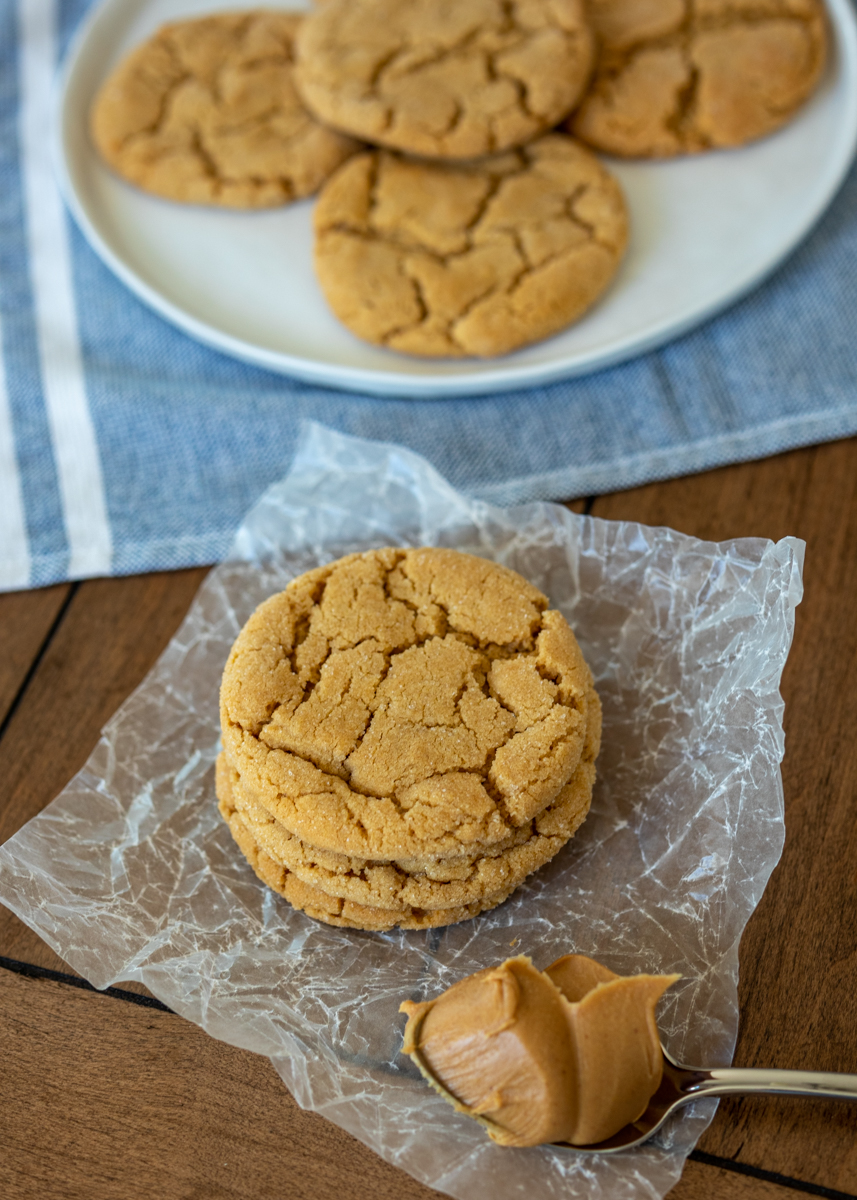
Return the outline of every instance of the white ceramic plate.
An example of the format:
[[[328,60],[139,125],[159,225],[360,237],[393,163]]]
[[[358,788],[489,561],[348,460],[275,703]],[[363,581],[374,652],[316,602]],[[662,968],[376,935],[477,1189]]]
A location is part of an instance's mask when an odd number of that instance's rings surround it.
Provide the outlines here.
[[[414,359],[362,343],[341,326],[328,310],[312,271],[311,200],[260,213],[240,213],[177,205],[153,198],[123,183],[101,164],[87,136],[87,114],[96,91],[118,58],[164,21],[225,8],[256,7],[259,0],[105,0],[88,16],[70,52],[61,82],[57,126],[57,156],[61,187],[82,231],[106,264],[146,303],[185,332],[223,352],[278,372],[334,387],[373,393],[437,397],[509,390],[592,371],[665,343],[731,303],[767,275],[807,234],[836,193],[853,158],[857,136],[857,21],[849,0],[828,0],[835,37],[831,66],[819,91],[790,126],[745,149],[662,163],[612,161],[629,201],[632,226],[630,250],[615,282],[598,306],[568,331],[502,359],[479,361]]]

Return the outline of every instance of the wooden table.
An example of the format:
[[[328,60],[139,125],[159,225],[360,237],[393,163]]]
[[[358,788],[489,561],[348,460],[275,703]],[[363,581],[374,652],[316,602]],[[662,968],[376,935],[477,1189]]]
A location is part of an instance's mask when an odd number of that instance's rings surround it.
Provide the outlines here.
[[[298,1109],[267,1061],[215,1041],[131,984],[97,994],[7,910],[0,907],[0,1195],[6,1200],[218,1200],[327,1200],[414,1200],[435,1195],[321,1117]],[[578,511],[665,525],[708,539],[795,534],[807,540],[806,589],[783,685],[787,747],[783,769],[788,827],[784,854],[741,945],[740,1028],[735,1064],[857,1071],[857,439],[572,504]],[[87,758],[105,721],[145,675],[181,620],[206,572],[198,569],[59,586],[0,599],[0,843],[49,803]],[[828,1197],[857,1196],[857,1105],[752,1098],[724,1101],[672,1194],[675,1200],[785,1200],[795,1191]]]

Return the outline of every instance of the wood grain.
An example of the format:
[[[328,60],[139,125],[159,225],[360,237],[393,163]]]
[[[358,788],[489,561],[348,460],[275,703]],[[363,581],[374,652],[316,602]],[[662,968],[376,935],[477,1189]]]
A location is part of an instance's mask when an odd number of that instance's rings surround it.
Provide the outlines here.
[[[343,1130],[297,1106],[267,1060],[220,1043],[178,1017],[48,981],[27,980],[0,970],[0,1060],[3,1064],[4,1094],[27,1098],[27,1104],[6,1110],[0,1163],[0,1195],[13,1200],[270,1200],[378,1200],[428,1200],[439,1195],[385,1162]]]
[[[679,1185],[669,1193],[670,1200],[747,1200],[797,1200],[801,1190],[791,1186],[739,1174],[734,1171],[690,1160],[685,1165]]]
[[[800,536],[807,542],[804,600],[797,611],[796,634],[781,688],[785,701],[786,754],[783,769],[786,804],[786,844],[783,857],[747,929],[741,946],[740,1029],[735,1064],[857,1072],[857,834],[854,797],[857,790],[857,688],[854,683],[857,643],[857,441],[850,440],[600,499],[594,504],[593,515],[666,524],[709,540],[740,536]],[[857,1105],[751,1098],[725,1101],[700,1149],[845,1192],[857,1193]]]
[[[0,726],[2,726],[17,695],[53,626],[73,586],[68,583],[53,587],[26,592],[8,593],[0,596]]]

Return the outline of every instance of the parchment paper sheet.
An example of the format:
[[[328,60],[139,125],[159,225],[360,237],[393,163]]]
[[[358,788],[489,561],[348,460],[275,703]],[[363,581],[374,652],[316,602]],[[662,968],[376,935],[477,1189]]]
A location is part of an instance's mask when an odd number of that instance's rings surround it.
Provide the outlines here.
[[[606,1159],[542,1148],[504,1151],[431,1092],[399,1052],[403,1019],[396,1014],[401,998],[426,998],[466,974],[522,952],[542,967],[569,950],[593,955],[617,972],[681,972],[684,980],[667,995],[659,1017],[666,1044],[680,1059],[707,1066],[729,1063],[737,1030],[737,953],[739,938],[781,853],[784,832],[781,776],[783,707],[778,689],[801,593],[802,542],[746,539],[713,545],[671,531],[581,517],[550,503],[497,509],[456,494],[422,458],[399,448],[308,426],[291,472],[251,510],[228,560],[209,575],[180,631],[144,683],[111,720],[87,765],[50,806],[0,849],[0,898],[96,987],[137,979],[173,1009],[223,1040],[269,1056],[300,1104],[323,1113],[413,1176],[462,1200],[506,1200],[513,1197],[661,1197],[677,1181],[686,1155],[713,1115],[713,1101],[686,1111],[657,1144]],[[300,572],[357,549],[421,543],[457,547],[507,564],[535,582],[568,617],[592,666],[604,707],[604,737],[592,813],[573,841],[500,908],[483,917],[437,932],[380,934],[331,929],[296,912],[256,880],[217,814],[213,787],[219,679],[230,645],[254,607]]]

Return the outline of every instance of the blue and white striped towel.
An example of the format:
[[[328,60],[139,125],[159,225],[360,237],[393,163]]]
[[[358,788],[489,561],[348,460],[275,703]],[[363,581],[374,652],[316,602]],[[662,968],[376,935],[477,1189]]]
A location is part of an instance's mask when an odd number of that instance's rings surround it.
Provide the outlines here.
[[[265,488],[288,469],[301,421],[308,417],[351,434],[406,444],[429,459],[458,488],[497,503],[597,493],[857,433],[857,170],[851,176],[821,225],[768,283],[729,312],[666,348],[600,374],[511,394],[444,401],[377,399],[339,393],[257,370],[196,344],[151,313],[106,270],[71,224],[58,195],[50,162],[51,80],[71,33],[88,5],[87,0],[0,0],[0,589],[36,586],[70,578],[129,573],[211,562],[222,556],[242,515]]]

